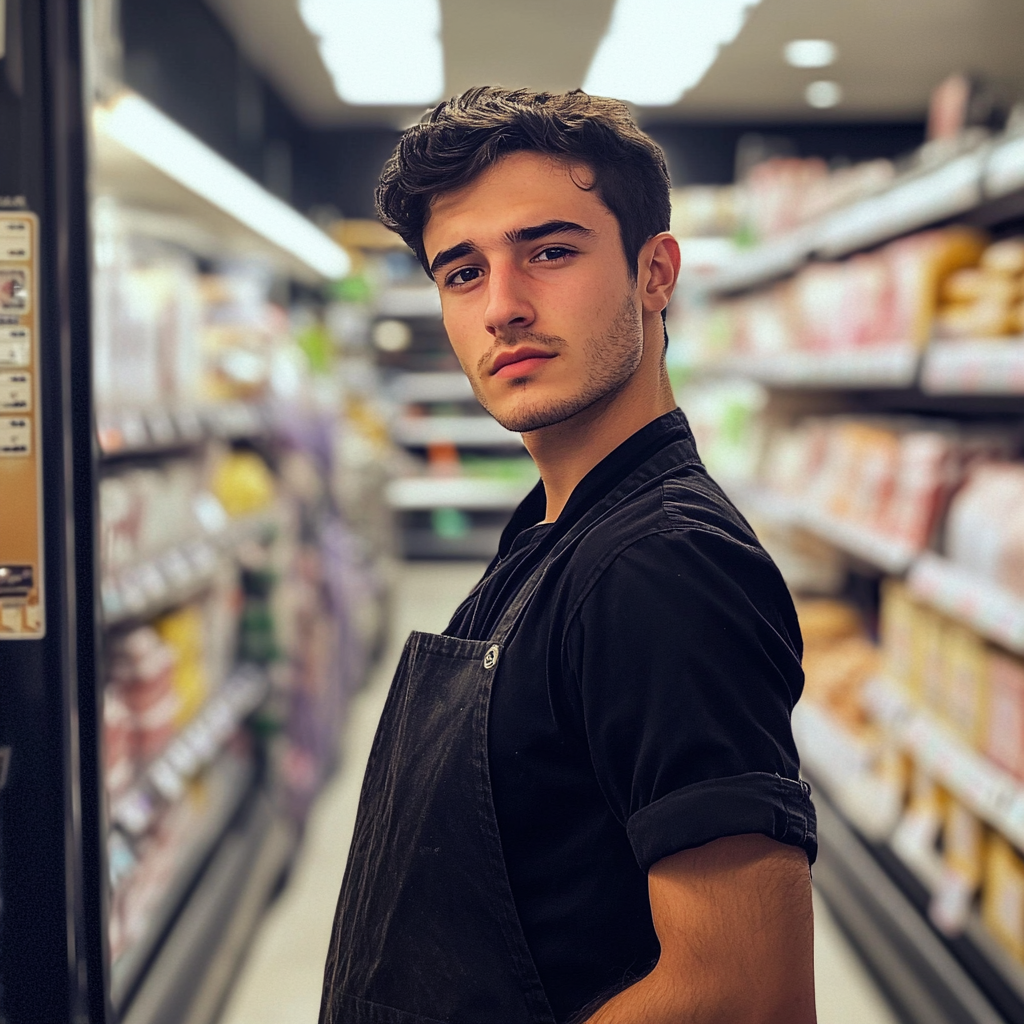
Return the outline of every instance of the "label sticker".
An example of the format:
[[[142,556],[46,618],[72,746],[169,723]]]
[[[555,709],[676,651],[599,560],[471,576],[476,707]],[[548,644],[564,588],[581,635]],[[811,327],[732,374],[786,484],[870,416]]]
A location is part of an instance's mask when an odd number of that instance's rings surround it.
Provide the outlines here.
[[[0,602],[11,601],[24,601],[31,592],[34,586],[34,568],[30,565],[0,565]]]
[[[21,261],[28,262],[31,258],[31,248],[27,240],[0,236],[0,260],[13,261]]]
[[[0,496],[0,641],[37,640],[45,635],[43,504],[41,457],[39,330],[39,243],[38,220],[33,213],[0,210]]]
[[[31,283],[29,270],[21,268],[3,267],[0,271],[0,310],[5,312],[23,314],[31,309],[29,288]]]
[[[0,458],[7,457],[27,457],[31,455],[32,449],[32,425],[30,419],[22,417],[0,417]]]
[[[0,332],[0,366],[27,367],[29,363],[30,351],[30,340],[5,340]]]
[[[31,374],[25,370],[20,372],[0,372],[0,412],[30,412],[32,405],[32,381]]]

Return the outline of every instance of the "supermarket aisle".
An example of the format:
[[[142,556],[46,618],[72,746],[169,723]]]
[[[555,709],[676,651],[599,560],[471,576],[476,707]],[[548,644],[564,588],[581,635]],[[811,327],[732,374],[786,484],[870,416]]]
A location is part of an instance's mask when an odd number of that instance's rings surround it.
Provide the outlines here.
[[[402,566],[397,580],[392,643],[369,687],[354,702],[346,739],[347,755],[342,769],[321,796],[311,816],[308,831],[289,886],[265,917],[219,1024],[313,1024],[317,1018],[323,963],[355,813],[361,778],[375,728],[405,636],[413,629],[436,631],[444,627],[451,612],[482,572],[481,563],[408,563]],[[898,1024],[821,901],[816,901],[816,968],[820,1024]]]

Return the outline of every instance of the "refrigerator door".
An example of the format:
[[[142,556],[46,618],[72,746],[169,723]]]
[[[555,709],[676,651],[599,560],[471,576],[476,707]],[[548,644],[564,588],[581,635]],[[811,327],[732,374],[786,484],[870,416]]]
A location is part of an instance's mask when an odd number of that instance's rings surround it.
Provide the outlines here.
[[[94,494],[89,356],[88,273],[79,0],[3,0],[0,4],[0,370],[0,1020],[6,1024],[34,1021],[100,1022],[106,1020],[101,909],[100,788],[97,775],[93,537]]]

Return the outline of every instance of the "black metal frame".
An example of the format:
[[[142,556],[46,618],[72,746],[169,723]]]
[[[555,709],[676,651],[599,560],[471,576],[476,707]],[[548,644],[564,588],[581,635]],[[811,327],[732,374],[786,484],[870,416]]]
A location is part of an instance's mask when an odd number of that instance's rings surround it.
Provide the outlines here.
[[[0,106],[0,175],[5,192],[23,195],[28,209],[40,217],[40,364],[46,604],[47,635],[42,639],[0,644],[0,746],[11,748],[7,784],[0,798],[0,879],[4,900],[0,929],[0,972],[4,1002],[0,1012],[10,1024],[39,1021],[99,1024],[107,1020],[104,910],[106,873],[100,825],[102,816],[99,756],[94,533],[96,498],[89,339],[89,255],[86,186],[86,132],[80,0],[8,0],[8,57],[21,60],[22,88],[20,96],[4,82]]]

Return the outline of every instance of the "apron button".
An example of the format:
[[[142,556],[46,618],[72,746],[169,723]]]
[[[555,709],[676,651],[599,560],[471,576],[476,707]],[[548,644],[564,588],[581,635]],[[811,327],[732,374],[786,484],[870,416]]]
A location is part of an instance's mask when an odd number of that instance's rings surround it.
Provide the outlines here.
[[[492,645],[487,651],[483,660],[483,665],[485,669],[489,670],[494,668],[497,663],[500,651],[499,645]]]

